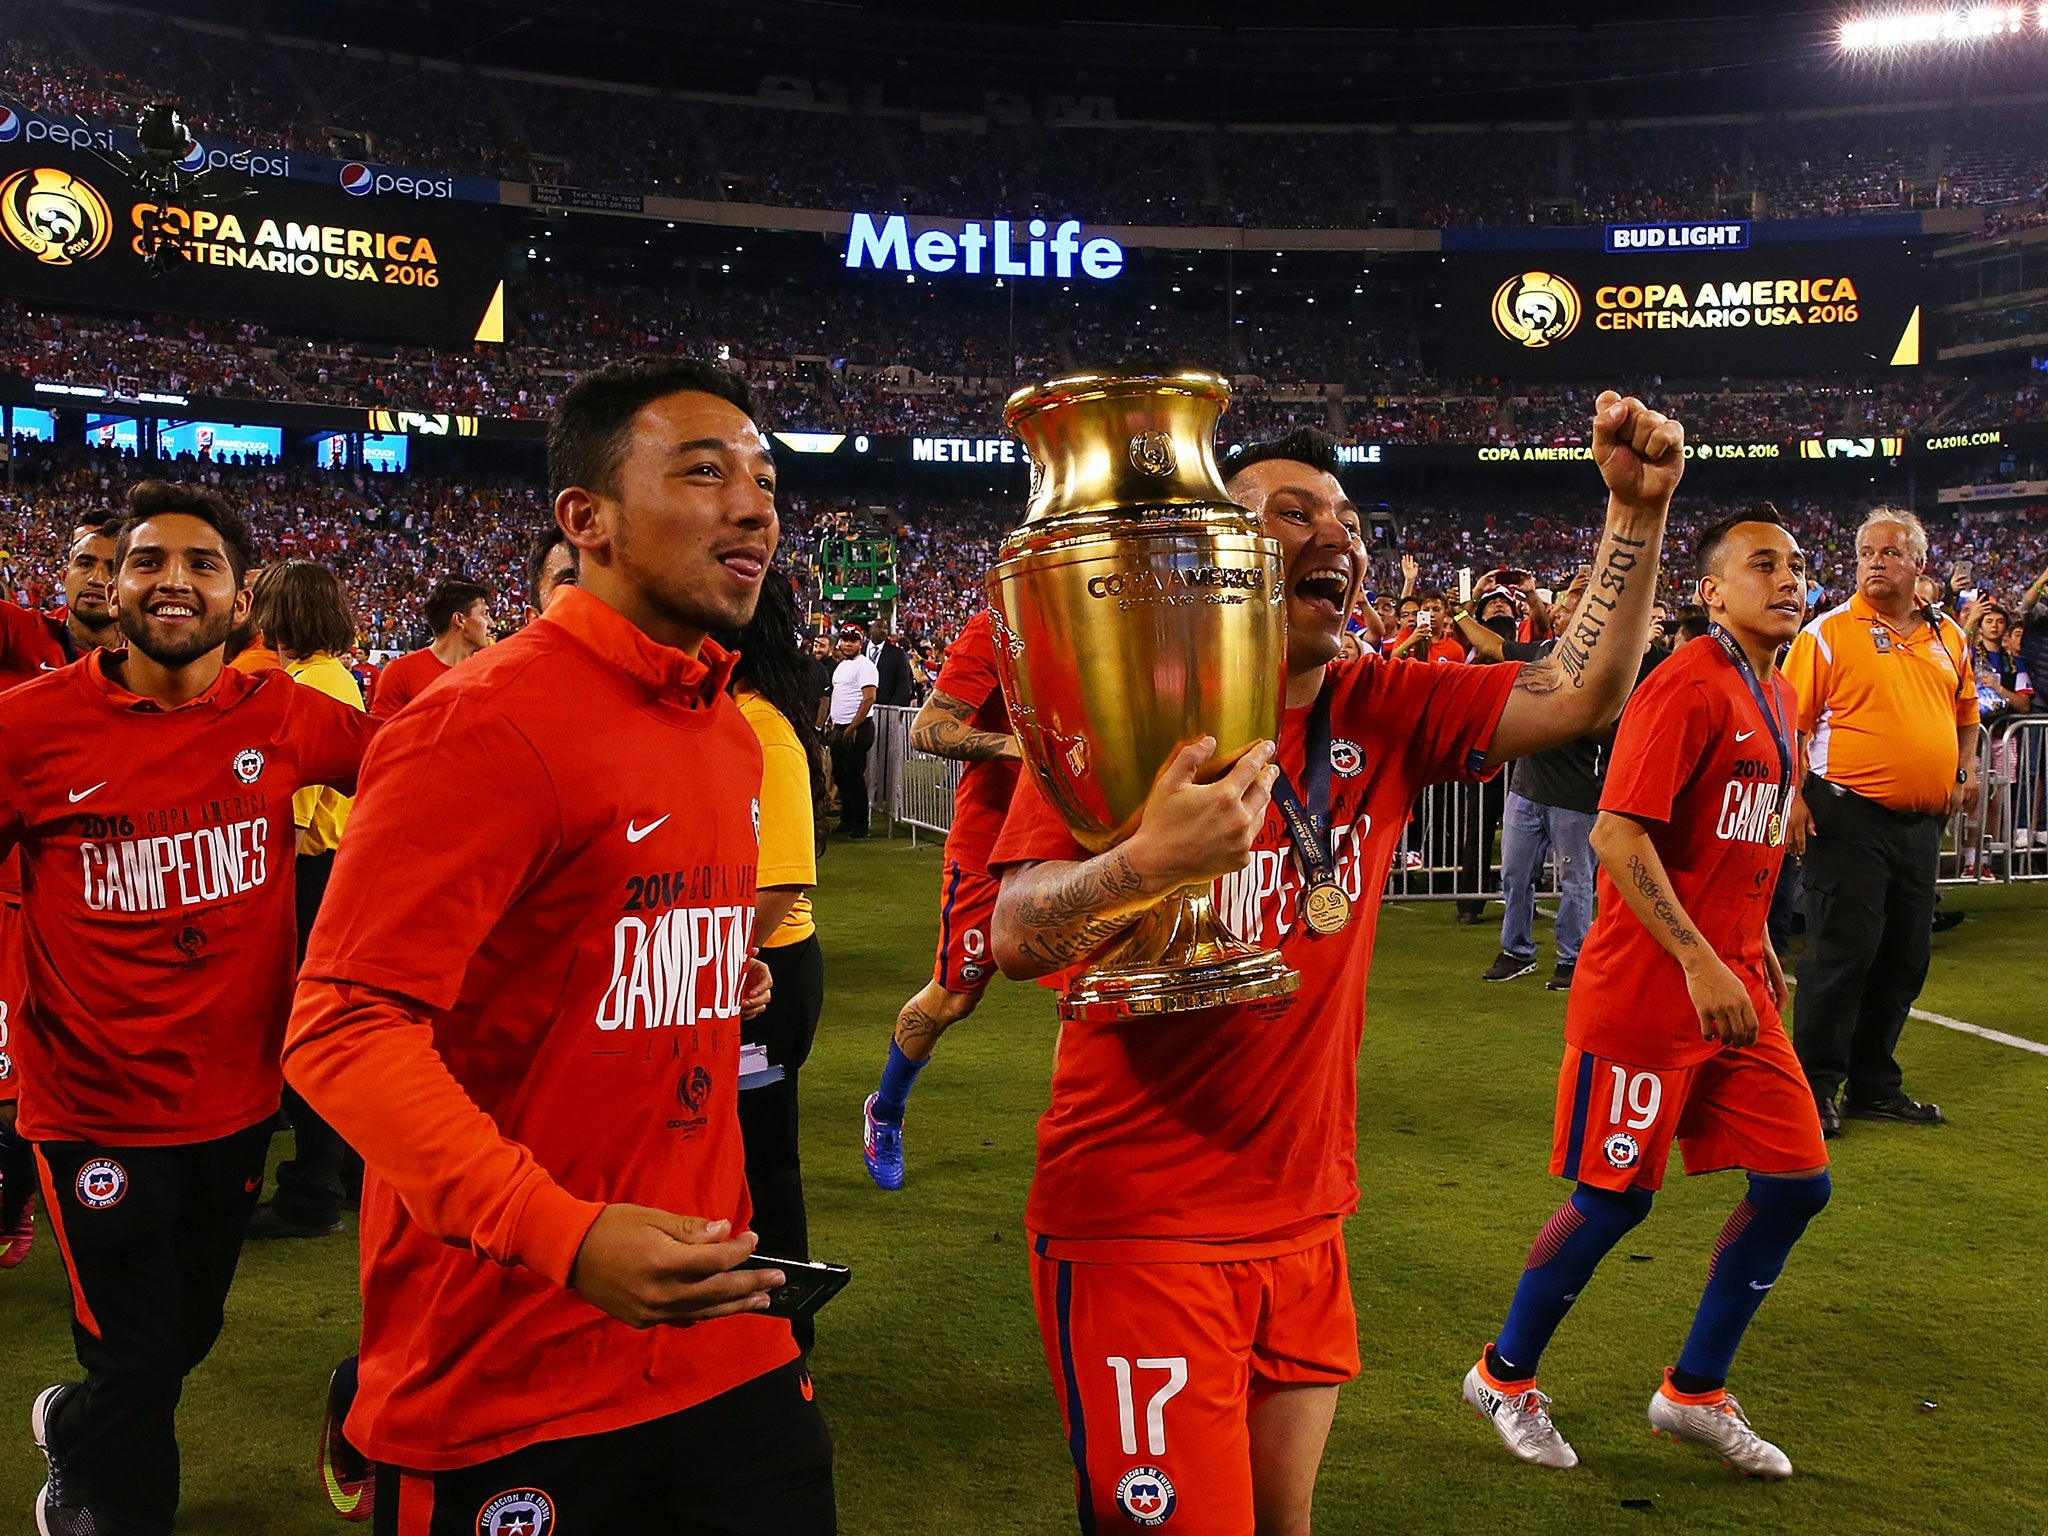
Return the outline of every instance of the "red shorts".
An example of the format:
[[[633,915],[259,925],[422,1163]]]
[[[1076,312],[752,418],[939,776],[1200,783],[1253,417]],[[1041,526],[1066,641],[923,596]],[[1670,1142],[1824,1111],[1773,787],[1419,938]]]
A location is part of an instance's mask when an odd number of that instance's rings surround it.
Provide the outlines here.
[[[27,986],[24,919],[18,907],[0,902],[0,1102],[14,1101],[19,1095],[20,1042],[15,1035],[23,1012]]]
[[[977,993],[984,990],[997,973],[989,937],[1000,883],[986,872],[977,872],[948,858],[943,865],[940,922],[934,979],[941,988],[958,993]]]
[[[1585,1053],[1568,1044],[1559,1080],[1550,1172],[1607,1190],[1660,1189],[1674,1136],[1679,1143],[1688,1176],[1737,1167],[1762,1174],[1788,1174],[1828,1164],[1814,1096],[1783,1027],[1772,1022],[1749,1047],[1729,1048],[1692,1066],[1658,1069],[1644,1068]]]
[[[1216,1263],[1090,1263],[1047,1258],[1033,1239],[1033,1301],[1075,1468],[1084,1531],[1166,1525],[1180,1536],[1243,1536],[1254,1527],[1248,1412],[1281,1388],[1338,1385],[1360,1371],[1356,1326],[1342,1236],[1281,1257]]]

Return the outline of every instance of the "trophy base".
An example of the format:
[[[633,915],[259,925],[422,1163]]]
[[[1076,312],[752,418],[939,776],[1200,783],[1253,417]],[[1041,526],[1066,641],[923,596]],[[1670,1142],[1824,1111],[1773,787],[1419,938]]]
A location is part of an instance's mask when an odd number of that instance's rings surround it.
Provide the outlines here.
[[[1059,1000],[1061,1019],[1104,1021],[1174,1014],[1290,995],[1299,989],[1300,977],[1275,953],[1233,938],[1213,914],[1208,887],[1186,887],[1145,914],[1110,954],[1076,978]]]

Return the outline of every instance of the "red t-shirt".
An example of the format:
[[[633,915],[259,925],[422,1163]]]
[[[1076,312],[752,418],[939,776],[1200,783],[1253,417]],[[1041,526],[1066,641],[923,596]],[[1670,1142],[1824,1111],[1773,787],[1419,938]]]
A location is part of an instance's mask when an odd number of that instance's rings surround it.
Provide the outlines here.
[[[1356,1075],[1375,922],[1390,860],[1418,792],[1429,783],[1474,776],[1520,668],[1512,665],[1452,667],[1368,657],[1331,665],[1331,810],[1342,884],[1354,903],[1352,924],[1338,936],[1317,937],[1300,917],[1301,879],[1279,811],[1270,811],[1245,870],[1216,883],[1216,910],[1233,932],[1250,941],[1274,945],[1303,980],[1293,996],[1229,1008],[1118,1022],[1067,1021],[1062,1029],[1025,1220],[1054,1256],[1107,1261],[1215,1260],[1283,1254],[1321,1242],[1356,1205]],[[1026,773],[992,858],[992,867],[1087,857]],[[1309,709],[1287,710],[1278,759],[1300,790]]]
[[[280,1100],[280,1057],[296,951],[293,794],[307,784],[325,784],[350,793],[374,723],[281,672],[250,676],[228,668],[202,697],[169,713],[122,687],[104,668],[126,651],[102,651],[0,696],[0,850],[21,849],[30,1002],[19,1045],[24,1064],[21,1130],[31,1140],[86,1140],[115,1146],[188,1144],[230,1134],[273,1114]]]
[[[62,620],[27,610],[11,602],[0,600],[0,692],[65,666],[76,654]],[[0,901],[19,905],[21,891],[19,860],[11,854],[0,861]]]
[[[370,712],[379,720],[389,719],[434,682],[454,670],[435,654],[430,646],[397,658],[386,665],[378,676]]]
[[[1746,984],[1761,1022],[1780,1027],[1766,984],[1763,958],[1767,918],[1785,849],[1768,841],[1770,819],[1780,814],[1781,767],[1769,724],[1730,658],[1710,635],[1681,647],[1643,680],[1624,711],[1609,758],[1600,808],[1644,821],[1669,876],[1672,892],[1693,920],[1700,937]],[[1568,1004],[1566,1040],[1588,1053],[1647,1068],[1681,1067],[1713,1057],[1721,1045],[1702,1037],[1681,969],[1624,901],[1604,867],[1598,875],[1598,915],[1580,954]],[[1774,671],[1766,686],[1790,749],[1799,709],[1792,687]]]
[[[1010,805],[1021,765],[1014,761],[991,760],[967,763],[955,793],[953,821],[945,845],[945,857],[971,871],[983,872]],[[976,730],[1008,735],[1011,729],[996,667],[990,611],[984,609],[971,618],[949,647],[934,689],[976,707],[971,723]]]
[[[575,1253],[602,1204],[625,1202],[747,1226],[752,1218],[737,1111],[741,989],[754,921],[762,751],[741,712],[723,693],[732,658],[707,644],[704,663],[656,643],[599,599],[570,586],[545,616],[473,660],[386,727],[370,757],[307,956],[288,1049],[290,1079],[364,1156],[361,1386],[348,1431],[372,1458],[430,1471],[472,1465],[532,1443],[632,1426],[702,1402],[794,1358],[789,1324],[756,1313],[637,1332],[565,1288]]]
[[[0,600],[0,691],[67,665],[78,654],[62,619],[30,611],[8,601]]]

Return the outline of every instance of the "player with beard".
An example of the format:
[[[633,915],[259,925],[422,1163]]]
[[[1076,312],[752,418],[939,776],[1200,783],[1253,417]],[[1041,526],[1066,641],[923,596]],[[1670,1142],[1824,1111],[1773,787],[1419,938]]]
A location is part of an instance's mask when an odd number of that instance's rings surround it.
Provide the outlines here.
[[[1259,743],[1223,776],[1202,783],[1215,742],[1194,741],[1166,765],[1130,839],[1088,859],[1026,773],[990,863],[1002,882],[994,923],[995,954],[1007,975],[1036,978],[1083,963],[1170,890],[1215,880],[1217,913],[1243,939],[1276,947],[1303,980],[1293,997],[1120,1023],[1064,1024],[1026,1212],[1035,1304],[1077,1474],[1082,1529],[1131,1519],[1193,1533],[1307,1533],[1315,1481],[1340,1386],[1360,1369],[1341,1222],[1357,1208],[1356,1079],[1373,931],[1390,860],[1416,795],[1430,782],[1486,777],[1508,760],[1601,727],[1620,711],[1644,644],[1666,514],[1684,465],[1679,424],[1611,391],[1599,397],[1592,449],[1609,492],[1593,587],[1552,656],[1529,666],[1462,667],[1366,658],[1332,664],[1364,572],[1331,440],[1312,431],[1238,451],[1224,462],[1227,487],[1281,546],[1287,598],[1286,714],[1278,743]],[[1274,795],[1293,796],[1305,841],[1295,844]]]
[[[829,1440],[787,1322],[764,1314],[779,1270],[736,1268],[755,1251],[738,1108],[742,1014],[765,1006],[766,967],[749,959],[756,909],[761,747],[725,687],[734,662],[709,632],[745,626],[778,541],[774,466],[743,381],[700,361],[650,358],[587,373],[560,403],[548,442],[556,519],[580,555],[580,574],[539,619],[427,691],[388,725],[370,759],[303,969],[285,1060],[292,1083],[364,1157],[361,1382],[346,1433],[378,1467],[375,1528],[392,1536],[473,1536],[479,1531],[770,1530],[808,1536],[834,1529]]]
[[[154,481],[135,486],[116,548],[112,610],[124,641],[0,696],[0,852],[22,851],[29,1003],[16,1043],[26,1064],[18,1130],[35,1145],[43,1202],[71,1281],[76,1350],[86,1381],[49,1387],[34,1402],[31,1425],[50,1467],[36,1510],[43,1536],[157,1536],[171,1529],[180,1482],[174,1416],[185,1377],[211,1350],[260,1180],[281,1084],[279,1065],[295,952],[292,794],[310,783],[350,790],[372,727],[365,717],[281,674],[250,677],[224,668],[224,642],[247,602],[240,583],[251,554],[247,528],[212,491]]]
[[[63,616],[36,614],[0,600],[0,692],[44,674],[119,638],[110,607],[113,562],[119,520],[76,528],[63,577]],[[35,1174],[30,1144],[15,1131],[20,1053],[13,1036],[24,1015],[27,975],[20,914],[21,888],[17,858],[0,858],[0,1269],[14,1268],[25,1260],[33,1242]]]
[[[1806,561],[1767,503],[1711,524],[1698,541],[1699,598],[1716,626],[1653,670],[1627,706],[1612,749],[1591,843],[1600,865],[1598,919],[1585,943],[1567,1015],[1550,1172],[1575,1180],[1576,1189],[1536,1238],[1499,1335],[1465,1377],[1464,1398],[1520,1461],[1569,1469],[1578,1457],[1553,1426],[1536,1383],[1538,1358],[1608,1251],[1647,1215],[1676,1138],[1689,1175],[1744,1168],[1748,1187],[1717,1241],[1689,1338],[1648,1405],[1652,1431],[1709,1446],[1745,1474],[1783,1479],[1794,1470],[1785,1454],[1755,1433],[1724,1384],[1744,1332],[1830,1188],[1819,1112],[1779,1016],[1786,980],[1765,929],[1784,849],[1797,743],[1797,696],[1777,670],[1776,653],[1801,633]]]

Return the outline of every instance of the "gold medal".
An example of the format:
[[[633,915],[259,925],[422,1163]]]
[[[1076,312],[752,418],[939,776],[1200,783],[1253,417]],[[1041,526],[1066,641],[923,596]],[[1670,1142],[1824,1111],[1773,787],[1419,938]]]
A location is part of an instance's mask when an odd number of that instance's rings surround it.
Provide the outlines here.
[[[1329,936],[1342,932],[1351,921],[1351,900],[1335,881],[1324,881],[1311,886],[1303,898],[1303,912],[1308,926],[1318,935]]]
[[[1783,844],[1785,839],[1784,817],[1780,814],[1774,812],[1769,818],[1767,824],[1767,837],[1770,845],[1775,847]]]

